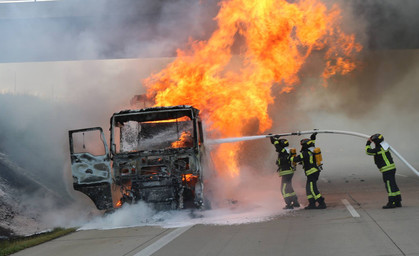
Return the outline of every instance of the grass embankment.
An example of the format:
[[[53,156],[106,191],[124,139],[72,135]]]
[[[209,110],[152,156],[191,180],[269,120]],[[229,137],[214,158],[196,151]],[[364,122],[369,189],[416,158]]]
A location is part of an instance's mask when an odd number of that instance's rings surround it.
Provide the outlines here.
[[[20,237],[14,238],[7,240],[0,240],[0,256],[6,256],[17,252],[24,249],[46,242],[65,235],[74,232],[78,228],[70,228],[66,229],[62,228],[56,228],[52,230],[52,231],[34,235],[27,237]]]

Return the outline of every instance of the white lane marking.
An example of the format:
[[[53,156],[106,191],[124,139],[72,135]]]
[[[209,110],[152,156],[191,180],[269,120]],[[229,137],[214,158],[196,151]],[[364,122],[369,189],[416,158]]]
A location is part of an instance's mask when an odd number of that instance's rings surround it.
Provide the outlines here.
[[[163,247],[186,231],[192,227],[193,226],[188,226],[184,227],[178,228],[166,235],[161,238],[152,244],[148,246],[133,256],[149,256],[151,255]]]
[[[343,199],[341,200],[342,202],[346,207],[353,217],[360,217],[360,215],[358,213],[353,207],[347,200],[348,199]]]
[[[397,176],[405,177],[409,177],[408,176],[401,174],[396,173]]]

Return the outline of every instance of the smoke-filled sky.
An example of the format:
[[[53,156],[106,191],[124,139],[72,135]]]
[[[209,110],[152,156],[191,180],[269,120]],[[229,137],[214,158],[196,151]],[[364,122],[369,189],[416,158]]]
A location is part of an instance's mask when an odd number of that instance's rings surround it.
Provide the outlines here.
[[[197,1],[185,0],[166,1],[162,0],[122,0],[118,1],[106,0],[62,0],[60,1],[40,2],[9,4],[0,4],[0,32],[2,36],[0,47],[3,51],[0,57],[0,61],[9,62],[70,60],[103,59],[174,56],[177,48],[185,44],[189,38],[202,39],[207,37],[215,23],[212,18],[216,13],[217,6],[214,0]]]
[[[43,61],[101,59],[175,56],[176,48],[183,48],[189,38],[200,40],[208,38],[216,25],[214,19],[219,7],[216,0],[122,0],[118,1],[104,0],[63,0],[57,1],[0,4],[0,33],[2,37],[0,44],[0,62]],[[339,3],[344,11],[344,25],[348,31],[352,30],[357,33],[357,37],[362,39],[366,48],[380,49],[399,48],[419,48],[419,37],[417,30],[419,19],[416,14],[419,7],[419,2],[415,0],[325,0],[328,4]]]
[[[68,130],[72,129],[101,126],[108,131],[110,114],[128,107],[132,96],[146,92],[140,82],[153,72],[157,72],[172,60],[176,48],[186,48],[189,35],[193,39],[206,39],[214,28],[213,16],[218,8],[215,1],[136,1],[135,8],[129,8],[133,1],[117,1],[121,5],[105,1],[64,1],[58,6],[51,3],[41,5],[33,4],[12,5],[0,4],[0,27],[2,38],[0,42],[0,61],[17,63],[0,63],[0,152],[5,153],[14,161],[40,179],[45,185],[65,195],[64,187],[71,189],[71,175],[69,171]],[[383,133],[387,141],[416,166],[419,147],[414,141],[419,123],[417,94],[419,96],[419,50],[411,49],[392,50],[390,46],[417,46],[419,38],[408,31],[417,28],[418,20],[411,10],[418,10],[419,1],[343,1],[343,27],[356,35],[365,47],[359,58],[360,64],[356,70],[346,76],[336,77],[328,82],[328,87],[323,87],[323,81],[316,77],[318,60],[314,56],[306,65],[300,75],[301,81],[294,92],[281,94],[273,89],[276,101],[268,110],[274,122],[270,132],[282,132],[317,128],[355,131],[368,134],[379,132]],[[372,160],[364,156],[364,141],[344,138],[332,138],[319,134],[318,143],[324,153],[325,167],[336,172],[341,170],[340,166],[354,164],[354,168],[373,169]],[[241,162],[249,176],[243,177],[243,182],[252,183],[252,173],[271,175],[275,168],[275,152],[268,141],[256,141],[243,144]],[[85,60],[92,59],[122,58],[149,57],[136,59]],[[300,138],[291,138],[291,144],[297,147]],[[381,31],[383,24],[389,24],[387,34]],[[49,62],[19,62],[40,60]],[[249,127],[249,135],[256,131]],[[56,17],[50,10],[58,11]],[[54,60],[79,60],[75,61],[58,61]],[[256,183],[257,188],[264,186]]]

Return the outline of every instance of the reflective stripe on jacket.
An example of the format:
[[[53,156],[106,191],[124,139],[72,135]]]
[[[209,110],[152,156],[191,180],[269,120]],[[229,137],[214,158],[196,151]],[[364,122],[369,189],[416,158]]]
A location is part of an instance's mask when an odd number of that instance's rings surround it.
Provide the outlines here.
[[[298,155],[294,157],[291,157],[291,161],[299,163],[300,162],[304,163],[303,164],[303,168],[305,171],[306,176],[308,176],[316,172],[320,171],[316,164],[314,157],[314,155],[311,151],[307,150],[304,150]]]
[[[277,162],[279,175],[281,176],[285,175],[292,174],[294,173],[294,169],[292,167],[290,159],[290,154],[285,150],[287,149],[283,148],[280,151],[279,150]]]
[[[395,165],[390,152],[389,149],[386,150],[379,144],[373,149],[368,143],[365,148],[366,154],[374,156],[374,161],[377,167],[379,168],[380,172],[384,172],[395,169]]]

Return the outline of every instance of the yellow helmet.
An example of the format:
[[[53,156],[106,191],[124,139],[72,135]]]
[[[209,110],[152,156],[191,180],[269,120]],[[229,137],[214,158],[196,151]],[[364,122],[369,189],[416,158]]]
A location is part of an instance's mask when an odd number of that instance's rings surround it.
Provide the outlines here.
[[[310,139],[309,139],[305,138],[307,139],[302,139],[300,142],[301,145],[303,149],[306,149],[314,146],[314,142]]]
[[[280,147],[284,148],[289,146],[289,141],[286,139],[280,139],[279,142]]]
[[[369,138],[375,143],[378,144],[384,141],[384,139],[383,135],[382,135],[378,133],[373,135]]]

